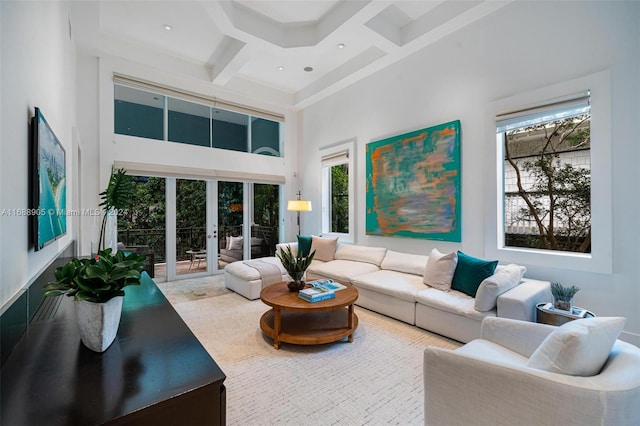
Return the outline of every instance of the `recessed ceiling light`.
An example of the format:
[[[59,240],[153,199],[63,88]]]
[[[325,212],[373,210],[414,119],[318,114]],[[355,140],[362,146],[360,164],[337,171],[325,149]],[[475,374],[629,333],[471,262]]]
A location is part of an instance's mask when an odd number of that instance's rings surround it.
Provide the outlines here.
[[[166,30],[169,31],[172,29],[172,26],[167,24],[165,24],[161,26]]]
[[[337,48],[342,49],[346,46],[345,45],[344,43],[339,43],[338,45],[337,43]]]
[[[284,70],[284,66],[279,66],[276,68],[280,71]]]
[[[304,71],[309,72],[313,71],[313,68],[309,66],[305,66],[307,67],[304,67]]]

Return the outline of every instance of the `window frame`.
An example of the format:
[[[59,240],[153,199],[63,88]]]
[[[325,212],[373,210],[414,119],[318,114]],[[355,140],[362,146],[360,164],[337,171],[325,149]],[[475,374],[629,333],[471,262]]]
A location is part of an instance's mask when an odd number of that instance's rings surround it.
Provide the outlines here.
[[[490,189],[485,222],[486,235],[485,242],[485,255],[502,261],[549,268],[566,269],[600,273],[612,273],[612,201],[611,190],[612,176],[611,153],[611,97],[610,76],[608,70],[598,73],[498,100],[490,104],[486,115],[487,129],[486,139],[490,145],[489,153],[493,160],[487,160],[495,164],[495,174],[490,174],[485,186]],[[591,216],[592,242],[591,253],[580,253],[512,247],[505,247],[504,242],[504,198],[503,177],[504,155],[496,134],[496,117],[508,111],[531,109],[586,90],[591,92]]]
[[[334,237],[338,237],[339,241],[349,243],[355,243],[355,163],[354,159],[355,153],[355,140],[351,140],[326,147],[320,149],[321,189],[321,230],[323,236]],[[347,164],[348,168],[348,194],[349,198],[348,203],[348,213],[349,217],[348,222],[349,233],[339,233],[330,231],[331,217],[331,190],[330,173],[331,167],[340,164]],[[333,161],[331,157],[341,156],[342,153],[347,158],[337,158]]]

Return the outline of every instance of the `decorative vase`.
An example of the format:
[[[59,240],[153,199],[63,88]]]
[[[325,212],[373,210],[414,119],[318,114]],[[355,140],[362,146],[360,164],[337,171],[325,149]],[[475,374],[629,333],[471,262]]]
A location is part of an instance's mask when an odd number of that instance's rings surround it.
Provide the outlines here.
[[[305,287],[305,283],[302,279],[304,275],[304,272],[297,272],[293,273],[289,273],[290,277],[294,280],[288,283],[288,287],[290,291],[296,292],[303,289]]]
[[[571,314],[573,310],[573,297],[567,298],[569,297],[566,297],[554,296],[554,299],[553,304],[554,308],[559,310],[566,311]]]
[[[75,301],[75,306],[76,320],[80,331],[81,339],[84,345],[95,352],[104,352],[112,343],[115,339],[119,325],[122,310],[123,296],[117,296],[104,303],[96,303],[83,300],[79,300]]]
[[[297,292],[305,288],[305,282],[303,281],[289,281],[287,285],[290,291],[295,292]]]

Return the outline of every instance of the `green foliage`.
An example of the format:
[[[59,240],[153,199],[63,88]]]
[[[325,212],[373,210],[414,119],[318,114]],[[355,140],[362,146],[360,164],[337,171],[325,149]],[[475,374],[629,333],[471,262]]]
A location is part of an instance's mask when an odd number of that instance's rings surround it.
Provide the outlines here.
[[[124,169],[115,170],[112,168],[111,176],[106,189],[99,194],[102,200],[99,206],[104,208],[106,211],[103,217],[100,232],[99,243],[101,248],[104,249],[105,241],[105,232],[108,215],[113,213],[117,214],[130,206],[133,201],[134,190],[133,181],[131,177],[127,175]]]
[[[534,221],[540,235],[531,239],[526,247],[577,252],[591,252],[591,176],[589,168],[576,167],[561,160],[560,153],[588,148],[590,144],[590,114],[583,115],[515,130],[507,133],[505,140],[505,149],[506,159],[516,171],[519,196],[525,201],[526,207],[521,209],[513,222],[525,221]],[[526,188],[521,173],[526,172],[533,182]],[[512,151],[521,156],[535,156],[532,160],[518,161]]]
[[[254,217],[253,219],[255,224],[267,227],[278,227],[279,209],[279,186],[270,184],[254,184]]]
[[[315,251],[311,252],[308,256],[294,255],[290,246],[285,246],[287,248],[276,253],[286,271],[295,282],[299,281],[303,278],[304,273],[311,263],[315,255]]]
[[[115,255],[111,255],[113,249],[109,248],[99,252],[97,258],[83,259],[75,258],[55,270],[56,281],[50,282],[43,286],[45,292],[43,297],[55,296],[64,294],[77,300],[85,300],[96,303],[103,303],[117,296],[124,296],[124,287],[131,285],[139,285],[141,273],[144,269],[144,262],[145,256],[134,253],[126,254],[122,251],[118,251]]]
[[[565,300],[569,300],[574,297],[574,295],[581,289],[573,285],[569,287],[564,287],[561,283],[557,282],[551,282],[551,291],[554,299]]]
[[[349,199],[348,184],[349,180],[347,164],[341,164],[331,167],[331,232],[344,233],[349,233]]]

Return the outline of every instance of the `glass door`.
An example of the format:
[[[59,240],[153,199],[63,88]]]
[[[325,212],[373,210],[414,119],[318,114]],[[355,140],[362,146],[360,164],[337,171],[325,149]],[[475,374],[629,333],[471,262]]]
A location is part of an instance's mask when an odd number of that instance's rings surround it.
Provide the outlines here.
[[[275,256],[275,249],[279,239],[279,202],[280,186],[273,184],[252,184],[252,206],[253,215],[251,227],[252,242],[250,255],[252,259],[267,256]]]
[[[175,206],[175,272],[178,277],[191,274],[208,272],[207,251],[207,182],[202,180],[176,179]]]
[[[250,240],[250,235],[245,235],[244,222],[244,218],[247,211],[244,200],[245,195],[244,184],[240,182],[217,181],[217,207],[218,225],[217,229],[219,238],[218,243],[219,252],[218,259],[218,268],[222,269],[228,264],[245,259],[245,248]]]

